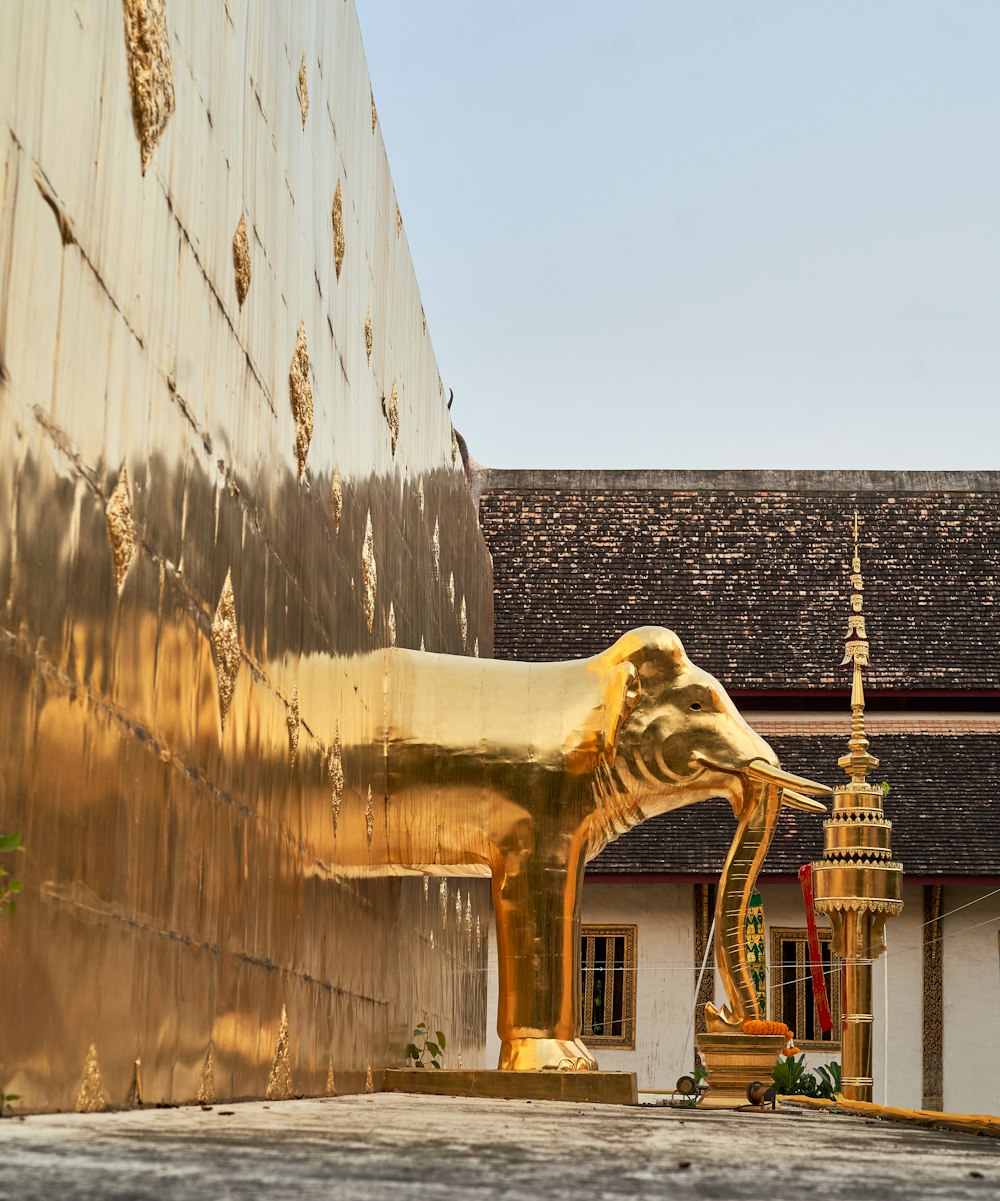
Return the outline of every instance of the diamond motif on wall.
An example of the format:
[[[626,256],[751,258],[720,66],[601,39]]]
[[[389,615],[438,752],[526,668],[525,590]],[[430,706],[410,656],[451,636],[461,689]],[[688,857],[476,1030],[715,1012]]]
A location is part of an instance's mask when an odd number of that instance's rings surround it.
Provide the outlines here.
[[[334,252],[336,277],[339,282],[345,251],[345,238],[342,208],[342,192],[340,179],[338,180],[331,212],[334,237]]]
[[[135,529],[132,512],[130,491],[126,467],[122,465],[116,485],[109,498],[106,508],[106,522],[112,555],[113,575],[116,593],[120,597],[136,546]]]
[[[331,506],[335,530],[338,534],[341,523],[343,507],[343,499],[342,484],[339,467],[335,467],[332,480],[331,489]]]
[[[339,722],[335,728],[335,735],[328,761],[328,776],[330,785],[334,833],[336,835],[339,822],[339,816],[345,784],[343,766]]]
[[[293,1085],[290,1061],[289,1030],[286,1008],[283,1004],[278,1034],[268,1080],[266,1095],[266,1100],[287,1100],[293,1096]]]
[[[294,768],[297,756],[300,728],[300,717],[297,684],[293,688],[286,716],[286,723],[288,732],[289,742],[290,768]]]
[[[395,455],[399,432],[398,397],[397,383],[394,377],[391,384],[390,395],[387,402],[384,396],[382,400],[382,411],[390,430],[392,455]]]
[[[307,65],[305,55],[302,55],[298,73],[297,90],[300,103],[302,128],[305,128],[309,107],[309,102],[307,78]]]
[[[220,723],[224,727],[233,697],[237,676],[240,668],[241,656],[234,595],[231,579],[231,571],[227,571],[227,575],[221,592],[211,627],[211,649],[217,679],[220,713]]]
[[[108,1100],[103,1088],[96,1045],[93,1041],[88,1049],[81,1082],[75,1104],[75,1110],[79,1113],[89,1113],[102,1112],[108,1108]]]
[[[125,40],[134,125],[141,152],[141,169],[144,174],[175,106],[169,36],[166,25],[165,0],[123,0]]]
[[[251,270],[249,245],[244,214],[242,213],[233,238],[233,256],[237,297],[240,308],[242,308],[249,290],[251,279]]]
[[[377,570],[374,549],[371,515],[369,510],[366,520],[366,526],[362,551],[362,572],[364,588],[364,608],[367,626],[370,633],[373,628],[377,587]]]
[[[308,356],[304,323],[299,324],[296,347],[291,361],[289,377],[290,402],[296,430],[295,451],[298,468],[298,479],[302,479],[313,430],[313,400],[310,379],[310,364]]]

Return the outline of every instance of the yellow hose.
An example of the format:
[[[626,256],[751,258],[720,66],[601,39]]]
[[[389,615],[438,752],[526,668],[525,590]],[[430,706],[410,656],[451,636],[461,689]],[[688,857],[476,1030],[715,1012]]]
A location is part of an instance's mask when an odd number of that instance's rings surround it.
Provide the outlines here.
[[[779,1097],[780,1102],[789,1104],[848,1113],[936,1129],[948,1129],[1000,1138],[1000,1117],[989,1115],[969,1115],[884,1106],[868,1102],[848,1100],[838,1096],[833,1100],[792,1095]]]

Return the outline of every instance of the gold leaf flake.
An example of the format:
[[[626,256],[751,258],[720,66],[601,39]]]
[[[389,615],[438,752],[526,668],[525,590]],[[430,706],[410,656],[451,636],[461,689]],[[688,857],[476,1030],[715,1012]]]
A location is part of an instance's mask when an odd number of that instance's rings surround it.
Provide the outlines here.
[[[230,569],[227,574],[219,599],[211,627],[211,650],[217,678],[220,712],[220,721],[223,727],[230,708],[241,661],[239,634]]]
[[[461,892],[460,887],[456,889],[455,902],[456,924],[460,930],[461,927],[463,910]]]
[[[429,900],[429,888],[430,878],[426,874],[423,878],[423,883],[424,899],[425,903]]]
[[[233,254],[236,289],[239,307],[242,308],[249,290],[251,279],[251,271],[249,245],[244,214],[242,213],[233,238]]]
[[[423,652],[426,650],[425,644],[425,640],[423,635],[421,635],[420,646],[420,651]]]
[[[448,594],[451,607],[454,609],[455,605],[456,593],[454,576],[453,572],[449,574],[448,589]]]
[[[324,1092],[324,1096],[331,1097],[336,1096],[336,1082],[333,1061],[330,1056]]]
[[[399,236],[402,230],[403,222],[400,208],[397,203],[396,210],[396,226],[397,236]]]
[[[480,919],[477,914],[475,926],[475,943],[477,952],[481,951],[482,941],[482,936]]]
[[[81,1082],[75,1104],[75,1110],[79,1113],[91,1113],[102,1112],[108,1108],[108,1100],[103,1088],[96,1045],[93,1041],[88,1049]]]
[[[365,816],[366,829],[368,846],[371,847],[374,829],[374,818],[373,795],[370,784],[368,788]]]
[[[463,650],[467,647],[468,628],[467,611],[467,606],[464,594],[461,599],[459,621]]]
[[[423,306],[421,306],[421,311],[422,331],[426,336],[427,326],[426,317],[425,312]]]
[[[447,926],[448,906],[448,888],[447,879],[445,878],[439,882],[439,899],[440,919],[442,927]]]
[[[266,1089],[266,1100],[289,1100],[293,1095],[293,1086],[290,1059],[289,1030],[286,1008],[283,1004],[278,1034]]]
[[[135,551],[136,541],[129,485],[126,467],[122,465],[118,480],[109,498],[106,508],[106,521],[112,556],[114,582],[117,596],[121,595],[127,573]]]
[[[435,580],[440,580],[440,559],[441,555],[440,538],[439,520],[436,516],[434,530],[432,540],[432,546]]]
[[[382,402],[382,411],[390,430],[392,455],[395,455],[399,432],[398,395],[397,381],[393,377],[388,403],[383,395]]]
[[[339,533],[342,518],[343,504],[343,497],[342,484],[339,467],[335,467],[331,487],[331,496],[332,514],[336,532]]]
[[[367,311],[364,328],[366,351],[366,356],[370,364],[373,346],[373,325],[371,308],[369,307]]]
[[[294,768],[297,756],[300,728],[300,715],[297,685],[293,687],[286,718],[289,740],[290,768]]]
[[[134,126],[140,144],[142,173],[144,174],[175,106],[169,36],[166,25],[165,0],[123,0],[125,41]]]
[[[473,652],[475,657],[480,657],[480,650],[478,637],[475,638]]]
[[[371,97],[371,118],[372,130],[374,133],[377,121],[377,113],[373,95],[373,93],[370,93]]]
[[[309,376],[310,369],[304,325],[301,321],[298,330],[296,347],[291,362],[289,375],[290,402],[296,429],[295,451],[298,468],[298,479],[302,479],[313,430],[313,399]]]
[[[396,621],[393,602],[390,602],[388,625],[389,638],[391,646],[395,646],[397,636]]]
[[[366,526],[362,551],[362,572],[365,596],[364,605],[367,627],[370,633],[373,628],[377,587],[377,570],[374,549],[371,515],[369,509],[366,520]]]
[[[367,1068],[365,1088],[365,1093],[374,1093],[373,1071],[371,1062],[369,1061]]]
[[[342,207],[342,194],[341,183],[338,178],[332,209],[332,221],[334,237],[334,252],[336,277],[339,281],[345,251],[345,238]]]
[[[214,1080],[214,1072],[213,1053],[210,1045],[203,1067],[203,1070],[197,1093],[197,1099],[201,1105],[213,1105],[216,1100],[216,1094]]]
[[[421,475],[418,485],[418,507],[421,518],[423,518],[425,510],[425,499],[423,478]]]
[[[305,55],[303,54],[300,64],[298,74],[298,84],[297,89],[300,102],[302,127],[305,128],[309,107],[309,101],[307,79],[307,64]]]
[[[466,902],[464,927],[465,935],[466,950],[471,952],[472,944],[473,929],[471,897],[469,897]]]
[[[440,373],[438,373],[438,378],[439,396],[443,401],[443,384]]]
[[[339,816],[344,789],[344,775],[341,742],[338,723],[335,728],[335,735],[328,761],[328,776],[330,785],[334,832],[336,834],[339,822]]]

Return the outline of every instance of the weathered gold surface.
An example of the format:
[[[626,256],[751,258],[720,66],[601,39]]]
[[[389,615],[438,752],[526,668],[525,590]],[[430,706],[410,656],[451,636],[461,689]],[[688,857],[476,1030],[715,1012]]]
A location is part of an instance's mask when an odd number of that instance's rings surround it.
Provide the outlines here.
[[[335,742],[338,720],[370,748],[339,785],[356,829],[371,784],[374,821],[384,809],[383,680],[361,662],[387,643],[391,603],[398,645],[461,655],[461,631],[436,568],[431,533],[440,522],[440,564],[467,599],[469,634],[492,650],[490,569],[463,473],[450,465],[450,423],[404,237],[396,237],[392,183],[381,142],[368,125],[369,89],[354,5],[316,0],[128,5],[129,12],[165,12],[174,109],[141,173],[121,0],[46,5],[17,0],[4,6],[0,50],[0,832],[24,832],[23,898],[0,922],[0,1087],[31,1109],[73,1109],[93,1044],[96,1081],[110,1106],[128,1103],[140,1058],[144,1102],[194,1101],[209,1075],[218,1100],[265,1095],[284,1005],[295,1093],[322,1095],[333,1068],[338,1092],[362,1091],[369,1071],[404,1062],[405,1037],[419,1020],[444,1030],[470,1066],[482,1061],[486,955],[452,913],[443,927],[419,880],[340,872],[334,861]],[[308,335],[314,425],[301,478],[288,379],[300,322]],[[106,509],[125,466],[135,544],[116,586],[116,537]],[[233,220],[244,213],[254,277],[241,308],[234,283]],[[378,402],[395,377],[406,408],[395,459]],[[361,558],[368,513],[379,581],[369,630]],[[343,176],[345,255],[338,283],[329,202]],[[488,922],[488,884],[472,879],[461,886],[476,921]],[[311,106],[304,131],[296,86],[300,55],[307,45]],[[379,334],[369,365],[361,332],[369,307]],[[296,686],[300,718],[294,763],[289,719]],[[213,623],[230,572],[232,606],[223,603],[213,655]],[[167,96],[162,57],[149,84]],[[223,728],[220,677],[232,686]]]
[[[505,1098],[510,1099],[568,1101],[603,1104],[638,1104],[636,1073],[627,1072],[588,1071],[584,1072],[388,1069],[384,1072],[383,1088],[388,1091],[434,1095]]]
[[[891,860],[891,824],[883,814],[883,788],[869,784],[866,775],[880,763],[870,752],[864,724],[865,703],[862,670],[869,665],[869,643],[861,610],[863,586],[859,545],[859,519],[856,511],[853,524],[852,598],[843,665],[852,665],[852,719],[848,753],[837,761],[851,779],[848,785],[834,791],[832,818],[824,823],[824,858],[812,864],[816,911],[829,915],[833,930],[833,951],[842,958],[843,970],[841,1053],[843,1095],[851,1100],[871,1101],[873,1091],[872,1044],[873,1019],[872,961],[884,951],[884,926],[887,919],[902,912],[902,864]]]

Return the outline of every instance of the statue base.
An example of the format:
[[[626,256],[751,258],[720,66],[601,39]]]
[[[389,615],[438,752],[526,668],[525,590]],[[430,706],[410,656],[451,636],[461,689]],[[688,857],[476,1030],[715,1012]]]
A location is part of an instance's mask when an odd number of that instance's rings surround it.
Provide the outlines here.
[[[755,1080],[769,1085],[779,1054],[787,1041],[783,1035],[749,1035],[741,1033],[706,1034],[697,1035],[696,1044],[707,1070],[707,1091],[697,1104],[699,1109],[721,1108],[730,1109],[748,1105],[747,1089]]]
[[[387,1091],[451,1096],[580,1102],[627,1105],[638,1103],[636,1073],[607,1071],[561,1071],[439,1070],[425,1069],[385,1069],[383,1087]]]

